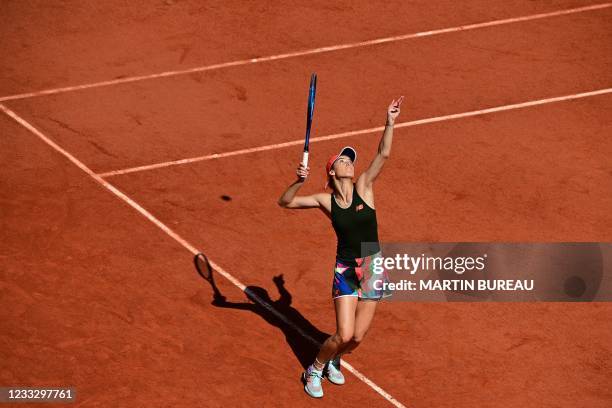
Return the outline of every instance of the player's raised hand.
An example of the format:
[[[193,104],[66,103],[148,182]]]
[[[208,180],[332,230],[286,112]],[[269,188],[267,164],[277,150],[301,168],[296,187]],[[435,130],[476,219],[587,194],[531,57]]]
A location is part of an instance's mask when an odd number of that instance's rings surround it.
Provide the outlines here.
[[[403,101],[404,97],[405,96],[401,96],[399,99],[395,100],[392,101],[388,108],[387,115],[387,121],[389,124],[393,124],[395,120],[398,116],[400,113],[400,107]]]
[[[296,173],[299,180],[300,181],[305,181],[309,174],[310,167],[305,167],[302,162],[298,166]]]

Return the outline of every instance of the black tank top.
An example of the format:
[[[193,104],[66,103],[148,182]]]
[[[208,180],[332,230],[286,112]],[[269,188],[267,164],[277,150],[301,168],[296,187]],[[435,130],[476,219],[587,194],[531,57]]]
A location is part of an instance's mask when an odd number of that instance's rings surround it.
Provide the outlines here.
[[[374,254],[379,252],[376,211],[366,204],[356,191],[355,184],[353,184],[353,195],[351,205],[346,209],[339,206],[336,201],[332,192],[331,197],[331,213],[332,225],[336,233],[337,239],[337,259],[347,261],[354,261],[355,258],[360,258]],[[367,253],[361,254],[361,242],[372,242],[377,243],[369,248]]]

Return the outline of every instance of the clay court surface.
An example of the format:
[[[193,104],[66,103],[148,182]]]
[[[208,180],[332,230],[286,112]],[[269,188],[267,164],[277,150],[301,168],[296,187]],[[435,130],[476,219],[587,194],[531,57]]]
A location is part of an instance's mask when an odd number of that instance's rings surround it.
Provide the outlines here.
[[[511,242],[612,241],[612,4],[589,1],[400,1],[272,3],[178,1],[118,2],[9,1],[0,5],[0,219],[2,223],[0,250],[0,386],[75,386],[78,407],[141,406],[267,406],[544,407],[611,407],[612,305],[604,303],[382,303],[364,344],[345,360],[360,374],[346,372],[346,386],[325,385],[325,399],[315,402],[304,393],[298,377],[316,349],[286,322],[290,321],[319,341],[335,330],[330,288],[336,239],[328,220],[317,211],[285,211],[276,205],[277,198],[292,180],[301,152],[309,75],[315,71],[319,78],[311,154],[312,175],[300,193],[313,193],[323,188],[325,159],[346,144],[358,149],[357,171],[362,172],[378,145],[385,113],[391,99],[407,96],[396,125],[392,156],[375,187],[380,240],[416,242],[494,241]],[[217,272],[216,283],[227,302],[214,305],[212,287],[196,273],[192,260],[195,251],[203,251],[234,283]],[[249,286],[268,301],[284,319],[249,300],[239,285]],[[272,281],[283,273],[284,287]]]

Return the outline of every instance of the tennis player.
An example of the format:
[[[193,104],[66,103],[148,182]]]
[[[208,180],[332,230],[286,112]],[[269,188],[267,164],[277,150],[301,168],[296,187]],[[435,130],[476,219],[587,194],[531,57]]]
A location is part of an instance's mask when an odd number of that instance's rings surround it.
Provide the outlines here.
[[[354,182],[355,172],[354,164],[357,154],[353,147],[345,147],[337,154],[329,158],[326,166],[327,184],[332,190],[331,194],[325,192],[306,196],[298,196],[297,193],[309,175],[309,168],[300,163],[296,172],[298,179],[283,193],[278,202],[281,207],[293,209],[319,208],[330,218],[337,237],[337,252],[332,287],[332,297],[334,301],[336,317],[336,332],[323,343],[315,360],[302,375],[305,392],[318,399],[324,395],[321,383],[324,376],[331,382],[340,385],[346,382],[340,368],[340,355],[353,351],[360,343],[369,329],[376,309],[377,301],[387,294],[380,289],[380,285],[374,285],[374,280],[382,278],[373,272],[372,264],[374,259],[381,256],[378,241],[377,221],[374,201],[373,184],[390,155],[392,142],[394,123],[400,112],[400,107],[403,100],[403,96],[388,105],[387,120],[377,153],[367,169]],[[367,253],[362,253],[361,242],[374,243]]]

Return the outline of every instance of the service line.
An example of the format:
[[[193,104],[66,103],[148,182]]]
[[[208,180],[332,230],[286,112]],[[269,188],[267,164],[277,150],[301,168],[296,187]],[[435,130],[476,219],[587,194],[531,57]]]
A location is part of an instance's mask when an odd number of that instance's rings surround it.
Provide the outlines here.
[[[603,89],[573,94],[506,105],[448,115],[427,118],[406,122],[396,123],[394,128],[401,128],[476,116],[552,103],[577,99],[610,93],[612,92],[612,87]],[[171,161],[163,162],[140,166],[105,172],[97,175],[103,178],[132,173],[157,169],[161,168],[235,156],[271,150],[279,149],[292,146],[301,145],[305,142],[302,139],[285,142],[255,147],[220,153],[211,154]],[[384,131],[384,127],[376,127],[310,138],[311,143],[337,139],[358,135],[380,132]]]

